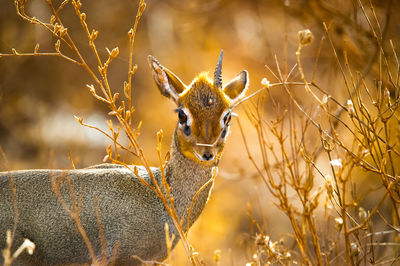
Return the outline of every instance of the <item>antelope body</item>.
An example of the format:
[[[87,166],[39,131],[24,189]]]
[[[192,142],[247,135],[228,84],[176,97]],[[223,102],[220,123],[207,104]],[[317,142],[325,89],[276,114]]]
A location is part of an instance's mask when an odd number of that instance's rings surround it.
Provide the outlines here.
[[[82,203],[79,218],[97,258],[101,260],[102,252],[106,251],[108,262],[113,258],[116,265],[135,265],[141,262],[132,256],[137,256],[146,261],[163,261],[167,255],[165,236],[165,223],[169,224],[170,235],[176,235],[173,247],[177,242],[179,237],[172,221],[161,201],[152,190],[142,184],[132,171],[121,165],[109,164],[102,164],[79,170],[29,170],[5,172],[0,173],[0,251],[5,249],[7,229],[15,231],[12,248],[13,252],[21,245],[24,239],[28,239],[37,245],[33,255],[23,253],[14,261],[13,265],[49,265],[73,263],[86,263],[91,261],[91,256],[75,222],[63,207],[53,190],[51,181],[67,176],[71,181],[77,201],[80,195]],[[176,75],[159,64],[153,57],[149,55],[149,63],[156,83],[161,93],[170,98],[177,104],[178,120],[171,144],[170,159],[166,167],[165,175],[175,199],[174,203],[178,216],[186,220],[187,212],[196,193],[212,176],[212,168],[218,164],[229,128],[230,106],[247,90],[248,74],[243,70],[237,77],[223,87],[221,79],[222,51],[215,72],[213,82],[204,73],[196,77],[190,86],[186,86]],[[197,197],[191,210],[190,225],[194,222],[202,212],[213,184],[209,184]],[[94,200],[96,196],[106,247],[102,248]],[[60,192],[67,206],[71,206],[70,191],[66,185],[61,185]],[[138,166],[138,173],[147,183],[152,184],[149,174],[143,166]],[[150,168],[157,181],[161,185],[161,173],[159,168]],[[116,255],[112,257],[113,250],[118,241],[119,245]],[[16,196],[14,201],[11,187],[15,187]]]

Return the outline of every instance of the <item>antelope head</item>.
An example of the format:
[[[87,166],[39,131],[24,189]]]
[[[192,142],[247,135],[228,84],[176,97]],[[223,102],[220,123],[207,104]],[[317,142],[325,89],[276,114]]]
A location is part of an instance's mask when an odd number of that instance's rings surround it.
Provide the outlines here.
[[[248,73],[245,69],[237,75],[234,79],[224,85],[222,82],[222,64],[223,52],[221,51],[214,74],[214,80],[210,79],[207,73],[201,73],[193,79],[190,85],[186,85],[171,71],[160,64],[153,56],[149,55],[148,59],[154,79],[162,95],[166,96],[176,103],[177,107],[178,121],[176,129],[176,142],[178,150],[186,157],[196,162],[206,165],[216,165],[221,157],[225,141],[229,133],[229,129],[232,112],[231,108],[236,101],[243,97],[249,82]]]

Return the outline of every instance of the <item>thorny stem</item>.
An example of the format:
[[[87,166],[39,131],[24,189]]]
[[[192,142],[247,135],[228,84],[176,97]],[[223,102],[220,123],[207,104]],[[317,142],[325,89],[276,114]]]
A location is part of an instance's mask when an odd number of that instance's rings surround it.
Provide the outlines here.
[[[302,66],[300,57],[301,53],[301,50],[303,46],[301,43],[299,43],[298,48],[296,52],[296,56],[297,60],[298,68],[301,78],[304,83],[305,88],[307,92],[311,94],[318,103],[322,106],[324,106],[324,105],[320,99],[318,97],[311,89],[305,77]]]
[[[133,65],[133,51],[135,38],[139,21],[143,13],[146,6],[146,4],[144,0],[140,0],[139,5],[133,29],[130,30],[128,34],[130,39],[130,46],[129,59],[128,80],[127,88],[124,88],[125,93],[127,91],[126,95],[128,99],[128,110],[132,113],[133,111],[131,98],[132,100],[132,77],[137,69],[136,65]],[[129,119],[129,123],[131,126],[131,122],[132,120],[130,117]]]
[[[185,249],[193,264],[199,264],[193,253],[193,249],[187,239],[173,204],[174,200],[172,197],[166,198],[158,184],[150,168],[147,160],[136,138],[136,134],[131,130],[131,114],[133,111],[131,98],[132,78],[136,68],[133,64],[133,48],[135,36],[139,21],[146,5],[144,0],[140,0],[136,18],[134,26],[128,34],[130,39],[130,55],[128,75],[128,83],[125,87],[129,113],[125,112],[125,108],[119,107],[115,104],[118,94],[113,94],[107,76],[107,68],[110,63],[118,54],[118,48],[108,53],[108,58],[104,64],[101,59],[94,41],[97,34],[96,30],[91,33],[86,22],[86,14],[81,12],[81,2],[76,0],[66,0],[62,2],[59,8],[55,8],[51,0],[46,0],[50,8],[53,15],[54,21],[57,21],[59,28],[64,29],[62,37],[56,31],[52,29],[53,25],[44,23],[37,19],[27,16],[24,12],[24,5],[16,0],[15,5],[19,16],[32,23],[41,25],[51,32],[54,36],[68,45],[68,46],[78,58],[77,60],[64,56],[59,49],[59,43],[56,44],[57,53],[38,53],[36,47],[34,53],[19,54],[14,49],[12,54],[0,54],[0,56],[34,56],[43,55],[58,56],[68,60],[84,68],[90,75],[101,90],[105,98],[98,96],[95,91],[93,86],[89,86],[91,93],[98,99],[107,103],[112,112],[111,112],[118,120],[127,136],[133,150],[131,151],[118,142],[115,133],[112,128],[112,136],[97,128],[84,124],[82,119],[77,118],[82,125],[93,128],[100,131],[114,142],[114,146],[119,147],[137,156],[147,171],[151,179],[153,184],[149,184],[132,169],[118,160],[112,158],[111,149],[109,152],[109,159],[113,162],[124,165],[134,173],[139,179],[142,184],[150,188],[161,200],[172,220],[184,245]],[[95,56],[97,62],[100,79],[88,65],[63,24],[59,16],[60,12],[69,2],[72,6],[81,23],[82,27],[88,38],[90,46]],[[98,264],[97,258],[94,255],[93,249],[80,222],[78,215],[80,208],[75,206],[75,201],[71,193],[71,200],[73,200],[72,209],[68,209],[61,197],[62,204],[74,219],[79,231],[84,239],[91,255],[94,264]],[[68,185],[72,194],[72,184],[67,180]],[[165,173],[163,177],[165,180]]]
[[[347,265],[353,264],[353,262],[351,259],[349,234],[348,232],[347,217],[347,213],[346,208],[347,210],[346,199],[346,187],[347,179],[344,179],[342,185],[342,207],[341,205],[343,224],[343,232],[345,240],[346,256]]]
[[[277,61],[278,75],[271,72],[278,80],[289,95],[291,100],[298,109],[320,132],[323,137],[345,150],[348,155],[354,160],[354,164],[381,176],[383,183],[387,190],[385,194],[378,204],[359,225],[351,216],[347,209],[351,206],[346,203],[346,198],[348,194],[346,188],[349,184],[347,179],[341,179],[343,174],[341,171],[338,181],[334,169],[332,169],[341,208],[341,214],[343,221],[346,259],[348,264],[354,264],[352,257],[355,251],[350,249],[354,243],[350,243],[350,235],[354,234],[355,238],[358,239],[359,229],[364,228],[366,223],[371,220],[372,216],[376,214],[389,194],[394,205],[392,209],[397,216],[393,221],[394,225],[399,220],[397,212],[398,196],[394,196],[398,191],[397,183],[398,179],[394,164],[395,164],[393,154],[400,155],[394,148],[395,145],[390,145],[391,131],[387,122],[392,116],[396,116],[395,111],[398,104],[397,95],[395,103],[390,103],[390,96],[388,107],[384,112],[381,110],[382,93],[378,94],[378,104],[375,104],[378,111],[378,118],[372,119],[368,111],[364,112],[363,110],[367,110],[361,100],[361,96],[357,95],[357,100],[362,112],[360,114],[358,109],[354,110],[354,115],[344,106],[331,97],[329,97],[341,107],[340,111],[347,111],[350,115],[352,123],[356,130],[355,132],[340,119],[340,114],[336,116],[329,112],[326,107],[310,89],[309,84],[306,80],[303,71],[300,59],[301,44],[300,44],[296,54],[298,60],[297,64],[299,68],[300,75],[307,92],[311,93],[317,101],[328,114],[336,119],[334,125],[331,124],[332,129],[328,134],[321,126],[311,115],[307,114],[294,97],[288,87],[288,83],[283,78]],[[336,130],[337,121],[343,123],[360,145],[371,152],[375,153],[377,157],[371,154],[372,164],[363,156],[355,153],[344,144],[338,137]],[[275,184],[273,180],[269,178],[267,170],[267,178],[262,170],[258,167],[249,150],[247,142],[242,129],[241,130],[242,135],[249,158],[264,181],[267,185],[268,189],[275,189]],[[359,83],[356,85],[349,66],[346,52],[345,57],[347,70],[350,74],[351,84],[354,90],[350,92],[348,83],[343,69],[341,69],[348,93],[352,103],[355,103],[354,98],[358,92]],[[296,172],[296,162],[290,162],[283,147],[282,136],[275,131],[270,130],[278,139],[281,146],[282,160],[281,164],[287,164],[290,171],[293,164]],[[304,250],[302,247],[302,233],[297,234],[297,223],[293,223],[291,216],[292,212],[283,207],[281,202],[281,209],[286,211],[288,216],[291,221],[299,246],[304,258]],[[262,130],[260,123],[261,119],[249,116],[250,119],[254,119],[253,124],[258,134],[260,145],[267,146],[267,144],[261,144],[264,140]],[[297,179],[288,184],[297,192],[299,188]],[[348,215],[357,226],[349,229],[348,219]],[[293,127],[290,128],[290,141],[297,136],[293,133]],[[389,70],[387,59],[382,50],[381,52],[388,71]],[[370,0],[372,12],[379,29],[379,24]],[[266,153],[261,149],[262,161],[265,164]],[[328,34],[328,38],[333,48],[336,59],[339,61],[331,40]],[[285,195],[279,194],[278,199],[285,200]],[[298,160],[295,150],[293,150],[294,161]],[[382,40],[378,40],[378,46],[382,49]],[[341,194],[338,185],[340,180],[342,188]],[[315,83],[313,78],[311,84],[320,89]],[[366,122],[359,116],[362,115],[368,120]],[[390,72],[388,73],[390,81],[393,83]],[[383,126],[378,126],[379,118]],[[303,200],[302,196],[298,195],[301,202]],[[367,143],[363,140],[363,136],[367,139]],[[328,151],[328,155],[331,161],[330,151]],[[316,228],[309,224],[310,229]],[[361,139],[356,135],[361,133]],[[288,176],[294,176],[291,171]],[[320,264],[322,259],[317,258]],[[328,31],[326,25],[325,26],[326,33]],[[377,38],[377,33],[373,35]],[[378,80],[382,80],[381,75]],[[362,77],[359,82],[363,82]],[[390,112],[387,114],[384,116],[385,112]],[[272,190],[272,195],[276,195]],[[316,167],[314,163],[311,164]]]
[[[347,216],[352,217],[347,213],[346,196],[346,189],[347,179],[342,180],[342,196],[336,179],[336,188],[341,206],[341,215],[343,219],[347,263],[352,262],[350,250],[350,234],[358,235],[358,230],[363,228],[379,210],[388,195],[392,201],[395,214],[394,223],[400,221],[397,206],[398,201],[393,195],[396,191],[398,180],[394,166],[393,154],[400,155],[389,143],[390,133],[387,122],[383,116],[386,111],[391,113],[388,119],[395,114],[394,104],[384,111],[378,108],[379,118],[383,124],[384,136],[380,136],[378,121],[369,116],[368,112],[361,111],[365,107],[360,104],[360,113],[367,119],[366,123],[355,109],[355,116],[351,117],[355,132],[351,131],[350,126],[345,126],[363,147],[370,147],[370,151],[379,156],[371,155],[373,162],[365,159],[352,151],[338,138],[335,123],[344,123],[340,118],[340,113],[349,110],[333,98],[329,98],[336,102],[341,107],[337,115],[330,114],[324,104],[311,89],[310,85],[320,89],[315,83],[313,78],[311,83],[307,83],[300,58],[302,46],[300,44],[296,53],[298,67],[302,82],[287,82],[289,75],[284,79],[276,59],[279,75],[274,75],[280,81],[267,87],[282,85],[294,105],[307,120],[318,129],[322,137],[326,138],[343,149],[355,161],[363,168],[381,176],[382,181],[387,189],[386,193],[364,221],[359,225],[349,228]],[[66,30],[63,36],[54,31],[55,25],[42,22],[35,18],[31,18],[24,13],[24,7],[16,0],[15,4],[19,16],[32,23],[41,25],[69,47],[79,59],[75,60],[64,55],[56,47],[57,53],[39,53],[36,48],[34,53],[19,53],[14,50],[12,54],[0,54],[0,56],[37,56],[41,55],[58,56],[81,66],[89,73],[103,93],[105,98],[98,96],[93,89],[92,94],[98,99],[107,103],[112,112],[122,126],[129,140],[133,150],[126,148],[118,142],[118,138],[111,127],[112,136],[100,130],[104,134],[114,142],[114,149],[117,154],[117,146],[137,156],[145,167],[151,178],[153,185],[148,183],[137,174],[137,170],[119,161],[117,156],[115,160],[110,152],[108,153],[110,161],[124,165],[134,173],[144,185],[149,187],[161,199],[177,230],[183,242],[185,249],[193,264],[197,263],[193,254],[193,249],[187,239],[180,220],[173,205],[174,199],[169,193],[169,185],[165,181],[164,163],[162,162],[159,149],[160,168],[162,173],[162,182],[161,187],[156,181],[136,137],[136,132],[132,130],[131,115],[133,111],[132,102],[132,78],[137,67],[133,63],[133,47],[138,23],[145,7],[145,2],[140,0],[134,26],[129,32],[130,43],[128,81],[124,87],[125,96],[128,102],[127,107],[116,105],[117,94],[113,95],[107,76],[107,69],[112,60],[111,53],[103,65],[88,26],[85,21],[86,15],[80,11],[80,1],[72,0],[72,4],[85,32],[88,36],[90,46],[95,55],[99,69],[100,78],[86,63]],[[307,244],[307,237],[304,227],[300,228],[296,218],[298,212],[290,204],[290,200],[287,196],[286,185],[292,186],[295,190],[303,205],[308,201],[309,191],[300,192],[302,178],[299,174],[297,160],[301,149],[305,149],[304,145],[297,150],[293,145],[299,142],[295,130],[294,122],[290,133],[290,143],[294,159],[292,160],[283,147],[285,140],[282,121],[276,121],[282,125],[281,130],[275,125],[269,128],[278,138],[281,146],[282,166],[279,172],[281,183],[274,182],[268,159],[267,148],[271,151],[273,156],[277,157],[272,148],[265,144],[265,134],[261,107],[254,118],[253,123],[257,131],[259,144],[261,149],[263,170],[257,166],[256,162],[250,153],[246,139],[239,121],[238,122],[249,158],[273,195],[280,198],[280,206],[287,214],[294,230],[299,247],[305,262],[316,263]],[[332,47],[343,77],[351,102],[355,96],[360,101],[358,88],[374,62],[377,54],[382,56],[387,69],[390,82],[398,89],[398,74],[395,81],[390,72],[387,58],[383,49],[383,41],[389,19],[389,17],[382,32],[370,1],[373,16],[379,30],[376,32],[360,0],[358,0],[360,7],[377,42],[377,49],[380,53],[376,52],[356,85],[353,81],[353,77],[350,72],[353,90],[351,91],[344,70],[341,66],[338,56],[328,33],[328,27],[324,24],[326,34]],[[325,131],[319,123],[302,108],[289,89],[289,85],[302,85],[328,114],[336,119],[329,132]],[[316,239],[315,224],[310,214],[302,219],[308,223],[318,264],[322,263],[318,239]],[[51,0],[47,1],[58,24],[64,27],[59,16],[60,12],[71,0],[64,0],[56,10],[53,5]],[[72,208],[66,208],[73,218],[79,211],[81,203],[72,198],[71,194]],[[196,193],[188,210],[188,225],[190,216],[190,211],[194,201],[203,188],[211,182],[213,177]],[[237,102],[234,107],[258,94],[267,88],[263,88]],[[365,144],[355,135],[359,133],[364,136],[369,143]],[[391,172],[386,171],[387,156],[391,167]],[[350,70],[345,53],[347,72]],[[313,161],[309,165],[317,169]],[[72,193],[72,185],[66,181]],[[77,227],[81,227],[78,216]],[[94,265],[98,263],[92,255]],[[92,127],[85,124],[78,120],[82,125]],[[354,220],[349,223],[357,224]],[[85,231],[82,235],[85,240]],[[328,152],[330,160],[332,155]],[[396,95],[396,105],[398,100]]]

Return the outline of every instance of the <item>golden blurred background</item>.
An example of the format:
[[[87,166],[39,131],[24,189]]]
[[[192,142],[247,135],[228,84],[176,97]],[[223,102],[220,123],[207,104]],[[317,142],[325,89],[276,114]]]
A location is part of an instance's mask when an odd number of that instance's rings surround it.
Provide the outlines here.
[[[162,128],[164,132],[164,152],[167,151],[176,121],[175,105],[159,93],[153,81],[147,62],[147,55],[151,54],[188,84],[200,71],[210,71],[212,76],[220,49],[224,49],[223,82],[227,82],[243,69],[249,70],[250,86],[248,94],[262,87],[260,81],[265,77],[275,83],[274,77],[266,70],[266,64],[275,69],[275,55],[286,72],[296,63],[297,31],[309,28],[315,37],[313,43],[302,51],[302,61],[306,74],[311,79],[315,58],[324,33],[323,22],[329,25],[333,42],[341,59],[346,49],[354,70],[362,72],[374,53],[375,45],[357,1],[291,0],[185,0],[146,0],[147,6],[139,25],[134,48],[134,61],[139,66],[133,81],[134,86],[133,95],[135,109],[134,124],[144,121],[139,139],[147,157],[154,166],[158,163],[156,152],[156,132]],[[92,97],[85,85],[93,83],[89,75],[76,65],[56,57],[0,57],[0,146],[4,151],[12,169],[25,169],[55,167],[60,168],[71,168],[69,153],[78,169],[102,162],[110,141],[94,130],[83,127],[74,119],[74,115],[83,117],[87,123],[107,130],[108,108]],[[210,200],[203,214],[191,229],[189,239],[206,264],[213,265],[215,250],[221,250],[221,265],[243,265],[253,258],[249,246],[255,240],[251,237],[248,208],[250,202],[255,217],[275,241],[283,238],[290,225],[281,212],[277,209],[248,158],[236,120],[233,120],[231,132],[219,169],[219,175]],[[89,26],[100,31],[96,43],[103,59],[107,56],[106,48],[120,47],[120,54],[110,67],[109,76],[112,88],[122,94],[123,81],[127,79],[129,44],[127,32],[134,24],[138,1],[82,1]],[[0,17],[0,53],[10,53],[13,47],[19,52],[32,52],[37,42],[41,52],[53,52],[55,39],[40,26],[27,23],[17,16],[13,1],[1,0]],[[331,94],[340,100],[345,100],[343,81],[329,44],[324,40],[315,79]],[[375,1],[373,1],[381,25],[386,25],[386,38],[398,44],[400,29],[397,24],[400,7],[397,1]],[[90,59],[94,67],[95,61],[79,22],[71,8],[66,8],[61,15],[68,30],[83,53]],[[48,22],[51,13],[44,0],[28,0],[26,13]],[[242,106],[236,109],[254,155],[258,159],[256,133],[245,114]],[[189,264],[181,244],[173,253],[174,265]],[[280,87],[271,88],[271,94],[285,106],[288,97]],[[299,87],[298,100],[306,105],[312,102],[304,94],[304,90]],[[266,117],[274,115],[267,104],[265,111]],[[379,70],[375,64],[370,70],[371,76]],[[289,239],[289,245],[295,244]]]

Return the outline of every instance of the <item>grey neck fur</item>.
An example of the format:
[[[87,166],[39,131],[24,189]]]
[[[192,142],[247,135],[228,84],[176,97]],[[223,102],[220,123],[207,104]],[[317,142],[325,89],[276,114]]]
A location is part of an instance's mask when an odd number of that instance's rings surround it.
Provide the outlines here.
[[[190,207],[193,198],[197,192],[212,176],[212,166],[204,166],[185,157],[179,150],[179,143],[177,143],[176,130],[175,130],[171,147],[171,157],[166,169],[166,177],[171,187],[172,194],[175,199],[174,205],[180,218],[184,218],[184,227],[186,229],[187,211]],[[202,211],[207,201],[212,186],[211,182],[198,196],[194,203],[192,210],[191,209],[190,225],[196,220]]]

